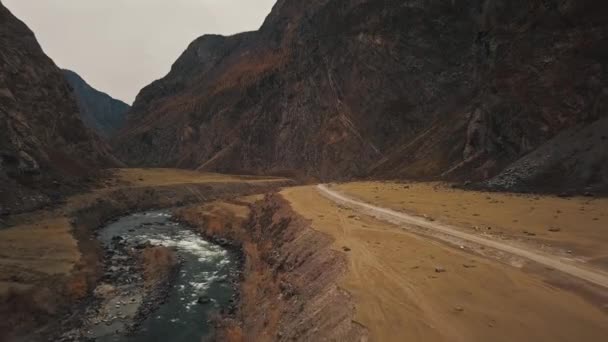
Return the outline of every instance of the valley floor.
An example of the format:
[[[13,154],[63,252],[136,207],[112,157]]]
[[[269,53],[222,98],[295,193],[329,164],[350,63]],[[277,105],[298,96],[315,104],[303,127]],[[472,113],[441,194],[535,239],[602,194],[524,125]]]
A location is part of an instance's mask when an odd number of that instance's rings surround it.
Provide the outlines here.
[[[182,207],[177,215],[208,237],[239,242],[245,259],[238,321],[225,331],[230,341],[246,340],[248,332],[257,335],[260,341],[303,339],[313,336],[356,336],[373,341],[603,341],[608,333],[608,290],[530,260],[469,241],[433,234],[431,229],[388,219],[337,200],[319,186],[285,187],[275,197],[258,195],[292,183],[285,179],[224,175],[165,169],[119,169],[94,191],[73,197],[54,208],[7,218],[8,228],[0,230],[0,306],[0,314],[11,319],[2,323],[36,327],[63,309],[57,298],[73,304],[83,300],[95,285],[100,267],[100,253],[91,236],[98,225],[112,218],[141,209]],[[445,225],[463,233],[571,263],[603,276],[608,270],[608,199],[588,197],[574,198],[465,191],[436,183],[357,182],[330,185],[328,190],[354,200],[406,214],[429,224]]]
[[[401,226],[376,219],[332,201],[314,187],[297,187],[283,190],[281,194],[288,200],[295,211],[312,221],[312,227],[333,237],[335,249],[348,253],[349,268],[340,285],[351,294],[356,306],[356,320],[369,329],[372,341],[396,341],[409,340],[434,341],[602,341],[608,332],[608,296],[605,290],[553,272],[532,263],[488,250],[475,251],[468,246],[442,242],[424,235],[412,233]],[[534,220],[549,220],[547,211],[562,210],[567,219],[554,221],[565,233],[566,237],[554,238],[558,247],[576,249],[575,255],[595,260],[602,257],[608,232],[602,230],[578,210],[583,205],[591,216],[603,217],[607,208],[605,200],[540,198],[506,194],[491,194],[459,191],[435,184],[352,183],[339,185],[334,189],[374,204],[426,216],[429,222],[445,218],[444,207],[456,218],[451,221],[484,236],[489,225],[495,233],[486,237],[498,239],[508,231],[515,235],[524,227],[534,236],[519,234],[526,238],[538,237],[530,247],[549,243],[539,238],[549,238],[548,226],[541,226]],[[539,214],[524,215],[516,211],[537,207]],[[467,212],[462,206],[472,206],[469,224],[463,225]],[[509,201],[509,205],[496,205],[492,201]],[[474,228],[473,224],[484,225],[483,233]],[[508,223],[521,223],[515,228],[504,221],[508,217]]]
[[[0,326],[0,340],[9,339],[13,330],[26,331],[31,327],[41,328],[41,334],[46,334],[44,324],[63,314],[69,306],[85,299],[96,285],[101,270],[101,250],[93,235],[99,225],[119,216],[153,208],[167,208],[224,197],[232,197],[249,193],[265,192],[289,181],[281,178],[238,176],[169,169],[112,169],[112,176],[99,181],[98,187],[92,191],[71,197],[51,208],[6,217],[5,228],[0,229]],[[32,336],[26,340],[34,340]]]

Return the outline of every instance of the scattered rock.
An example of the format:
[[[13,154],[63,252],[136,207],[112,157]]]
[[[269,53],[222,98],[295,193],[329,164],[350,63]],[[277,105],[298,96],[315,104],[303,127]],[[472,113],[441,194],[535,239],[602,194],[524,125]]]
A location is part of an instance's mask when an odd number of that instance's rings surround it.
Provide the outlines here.
[[[435,267],[435,272],[438,273],[443,273],[447,272],[445,268],[441,267],[437,266],[439,267]]]
[[[197,303],[202,305],[207,304],[211,302],[211,299],[207,296],[202,296],[198,298]]]

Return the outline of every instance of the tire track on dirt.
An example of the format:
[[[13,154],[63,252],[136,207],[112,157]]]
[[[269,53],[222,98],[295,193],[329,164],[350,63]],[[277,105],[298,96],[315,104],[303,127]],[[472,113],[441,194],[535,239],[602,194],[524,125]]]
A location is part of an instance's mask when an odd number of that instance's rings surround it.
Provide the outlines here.
[[[585,267],[561,260],[554,256],[542,254],[519,247],[464,232],[455,227],[437,222],[430,222],[425,219],[406,214],[353,199],[345,195],[332,190],[326,185],[317,185],[317,190],[323,195],[334,202],[357,209],[363,213],[384,221],[402,224],[404,229],[409,230],[407,225],[421,227],[438,232],[453,237],[497,250],[527,259],[597,285],[608,289],[608,274],[602,271]]]

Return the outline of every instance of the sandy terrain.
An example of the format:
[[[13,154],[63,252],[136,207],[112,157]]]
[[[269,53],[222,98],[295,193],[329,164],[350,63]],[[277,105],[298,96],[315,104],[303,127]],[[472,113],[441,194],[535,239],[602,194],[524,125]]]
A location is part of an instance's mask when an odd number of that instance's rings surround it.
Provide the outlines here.
[[[575,293],[552,286],[539,277],[502,263],[462,251],[441,243],[419,237],[397,227],[340,207],[321,196],[313,186],[284,189],[281,194],[289,201],[296,212],[311,220],[314,228],[335,238],[334,248],[348,253],[350,268],[339,284],[352,294],[356,304],[356,320],[368,328],[372,341],[602,341],[608,332],[608,316],[602,309]]]
[[[335,189],[351,197],[380,206],[418,216],[427,217],[461,228],[465,231],[491,236],[503,240],[511,240],[529,245],[536,249],[563,255],[567,254],[608,270],[608,198],[579,197],[567,198],[518,194],[465,191],[437,183],[414,183],[408,184],[376,182],[356,182],[336,185]]]
[[[463,249],[469,248],[473,251],[486,256],[492,256],[485,252],[486,248],[491,248],[490,252],[494,253],[499,260],[513,264],[518,267],[523,266],[530,261],[539,265],[585,281],[601,290],[608,290],[608,274],[602,270],[593,268],[586,264],[578,262],[572,258],[561,257],[520,244],[474,233],[468,233],[457,227],[440,222],[428,217],[421,217],[408,214],[354,199],[325,185],[318,185],[317,189],[320,193],[334,202],[383,221],[397,225],[403,229],[427,237],[443,241]],[[521,260],[512,260],[515,258],[521,258]]]

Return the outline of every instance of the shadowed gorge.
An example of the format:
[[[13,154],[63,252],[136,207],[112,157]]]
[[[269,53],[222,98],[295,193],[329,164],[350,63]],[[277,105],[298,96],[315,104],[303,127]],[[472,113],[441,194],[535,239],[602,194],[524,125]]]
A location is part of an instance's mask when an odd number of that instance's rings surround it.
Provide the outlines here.
[[[65,76],[72,89],[73,94],[77,101],[82,120],[87,127],[93,130],[98,134],[107,139],[113,136],[119,130],[123,127],[126,114],[130,106],[123,102],[115,99],[104,93],[97,90],[92,87],[75,72],[68,70],[62,70]]]

